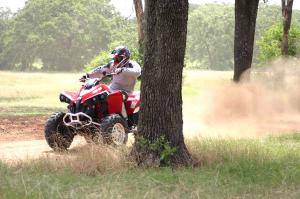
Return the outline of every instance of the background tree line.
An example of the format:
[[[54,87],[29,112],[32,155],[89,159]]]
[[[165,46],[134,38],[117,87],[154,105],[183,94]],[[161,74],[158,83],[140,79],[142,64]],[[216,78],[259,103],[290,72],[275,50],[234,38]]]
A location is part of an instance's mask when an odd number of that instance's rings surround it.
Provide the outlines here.
[[[134,59],[141,63],[142,57],[138,48],[138,31],[135,19],[129,19],[120,15],[111,4],[109,0],[56,0],[52,1],[38,0],[28,0],[24,8],[13,15],[8,9],[0,8],[0,70],[35,70],[39,69],[49,71],[54,70],[59,71],[82,70],[83,68],[90,69],[106,62],[111,49],[118,45],[124,44],[129,46],[133,53]],[[219,70],[232,70],[234,63],[233,59],[234,29],[234,6],[225,4],[208,4],[204,5],[190,5],[185,64],[188,68]],[[282,32],[281,17],[281,7],[268,5],[261,3],[259,8],[256,26],[256,38],[253,62],[257,65],[281,55],[280,45]],[[289,54],[295,56],[299,54],[300,45],[299,41],[300,35],[300,11],[294,10],[293,16]]]
[[[206,68],[214,70],[232,70],[234,63],[233,57],[234,39],[234,5],[208,4],[207,5],[195,7],[190,11],[188,25],[188,37],[186,65],[193,68]],[[282,28],[281,6],[269,5],[262,3],[259,6],[256,26],[253,61],[256,66],[282,54],[280,49],[283,31]],[[295,56],[299,56],[300,38],[299,30],[300,32],[300,11],[298,10],[293,11],[293,16],[291,32],[291,42],[290,55]]]
[[[135,27],[135,22],[120,16],[108,0],[55,0],[51,1],[39,0],[28,0],[24,8],[15,14],[11,14],[8,10],[1,9],[1,26],[5,27],[0,34],[1,51],[0,58],[0,69],[29,70],[33,70],[36,63],[44,70],[59,70],[63,71],[78,70],[82,70],[83,66],[94,58],[99,52],[104,51],[121,41],[134,48],[136,38]]]

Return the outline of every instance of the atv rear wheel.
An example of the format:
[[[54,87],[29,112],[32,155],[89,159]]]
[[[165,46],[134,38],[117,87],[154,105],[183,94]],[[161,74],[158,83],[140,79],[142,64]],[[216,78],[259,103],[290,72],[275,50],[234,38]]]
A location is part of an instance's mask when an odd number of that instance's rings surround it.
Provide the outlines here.
[[[54,113],[47,121],[45,127],[45,138],[48,144],[52,149],[57,150],[67,150],[70,146],[73,140],[74,136],[72,130],[65,125],[64,126],[63,119],[65,113],[61,112],[57,113]]]
[[[117,114],[115,114],[105,117],[101,123],[101,128],[103,135],[104,139],[104,143],[111,144],[119,145],[126,144],[126,143],[128,139],[128,131],[129,133],[127,122],[121,116]]]

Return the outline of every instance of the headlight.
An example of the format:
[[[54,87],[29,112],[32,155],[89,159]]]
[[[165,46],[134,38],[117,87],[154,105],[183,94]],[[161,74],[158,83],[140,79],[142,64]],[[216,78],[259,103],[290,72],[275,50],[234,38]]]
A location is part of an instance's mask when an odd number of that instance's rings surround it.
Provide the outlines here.
[[[61,102],[64,102],[69,104],[71,101],[71,100],[62,94],[60,94],[59,98]]]

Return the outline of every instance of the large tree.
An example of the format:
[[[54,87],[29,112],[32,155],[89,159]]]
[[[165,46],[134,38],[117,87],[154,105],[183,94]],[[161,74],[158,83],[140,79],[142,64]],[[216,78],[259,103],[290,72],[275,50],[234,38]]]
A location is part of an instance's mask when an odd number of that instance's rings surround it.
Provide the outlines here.
[[[144,47],[143,46],[144,38],[144,13],[143,9],[142,0],[133,0],[135,8],[137,23],[138,33],[138,37],[140,48]]]
[[[11,9],[5,8],[0,7],[0,35],[4,33],[5,32],[7,28],[7,24],[9,20],[12,15],[11,11],[9,10]]]
[[[282,47],[282,55],[283,55],[287,56],[289,52],[289,41],[288,37],[291,24],[292,14],[293,0],[282,0],[282,8],[283,26],[283,30]]]
[[[91,60],[99,51],[106,49],[110,41],[111,31],[114,25],[113,17],[115,12],[108,0],[91,0],[87,1],[77,0],[54,0],[50,1],[40,0],[28,0],[24,8],[15,15],[10,27],[9,34],[6,33],[4,50],[0,58],[0,63],[10,68],[27,69],[31,69],[32,63],[39,59],[43,62],[43,69],[48,70],[73,70],[82,68],[84,64]]]
[[[233,52],[233,41],[234,19],[234,10],[233,6],[229,5],[211,4],[205,4],[207,5],[202,5],[192,11],[189,16],[188,30],[187,47],[187,58],[190,63],[194,63],[198,68],[202,67],[206,67],[212,70],[227,70],[233,68],[233,60],[232,56]]]
[[[235,0],[235,26],[234,49],[234,75],[233,79],[237,82],[240,81],[242,74],[246,71],[251,68],[253,54],[253,50],[255,31],[256,20],[259,0]]]
[[[4,48],[4,40],[3,38],[8,29],[9,25],[9,20],[12,15],[11,11],[9,9],[0,7],[0,55]],[[0,68],[2,68],[1,66],[0,64]]]
[[[151,165],[157,163],[160,158],[161,162],[166,159],[166,155],[170,155],[170,163],[177,165],[186,165],[191,163],[191,158],[184,142],[183,131],[182,108],[182,76],[186,43],[188,11],[188,0],[166,0],[162,1],[156,0],[145,0],[145,18],[146,22],[145,31],[145,47],[144,68],[142,76],[141,89],[141,108],[138,132],[133,150],[139,164]],[[173,152],[171,148],[175,149]]]
[[[258,57],[261,63],[267,62],[275,58],[283,56],[282,55],[282,38],[283,32],[282,23],[278,22],[278,23],[274,25],[268,29],[263,33],[261,38],[257,41],[257,43],[259,47],[259,55]],[[290,29],[288,35],[288,56],[299,56],[300,51],[300,47],[299,43],[300,39],[300,25],[296,24],[294,24]]]

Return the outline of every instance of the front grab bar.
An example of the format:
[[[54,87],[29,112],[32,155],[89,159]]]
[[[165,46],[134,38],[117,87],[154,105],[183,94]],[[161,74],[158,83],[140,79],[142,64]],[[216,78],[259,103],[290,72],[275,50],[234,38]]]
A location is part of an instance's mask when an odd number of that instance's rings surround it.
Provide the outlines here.
[[[78,113],[74,113],[76,114],[70,113],[66,113],[64,117],[63,116],[63,121],[66,126],[69,126],[78,129],[78,128],[82,128],[89,125],[93,124],[100,125],[97,123],[93,122],[92,118],[88,115],[84,113],[80,112]]]

